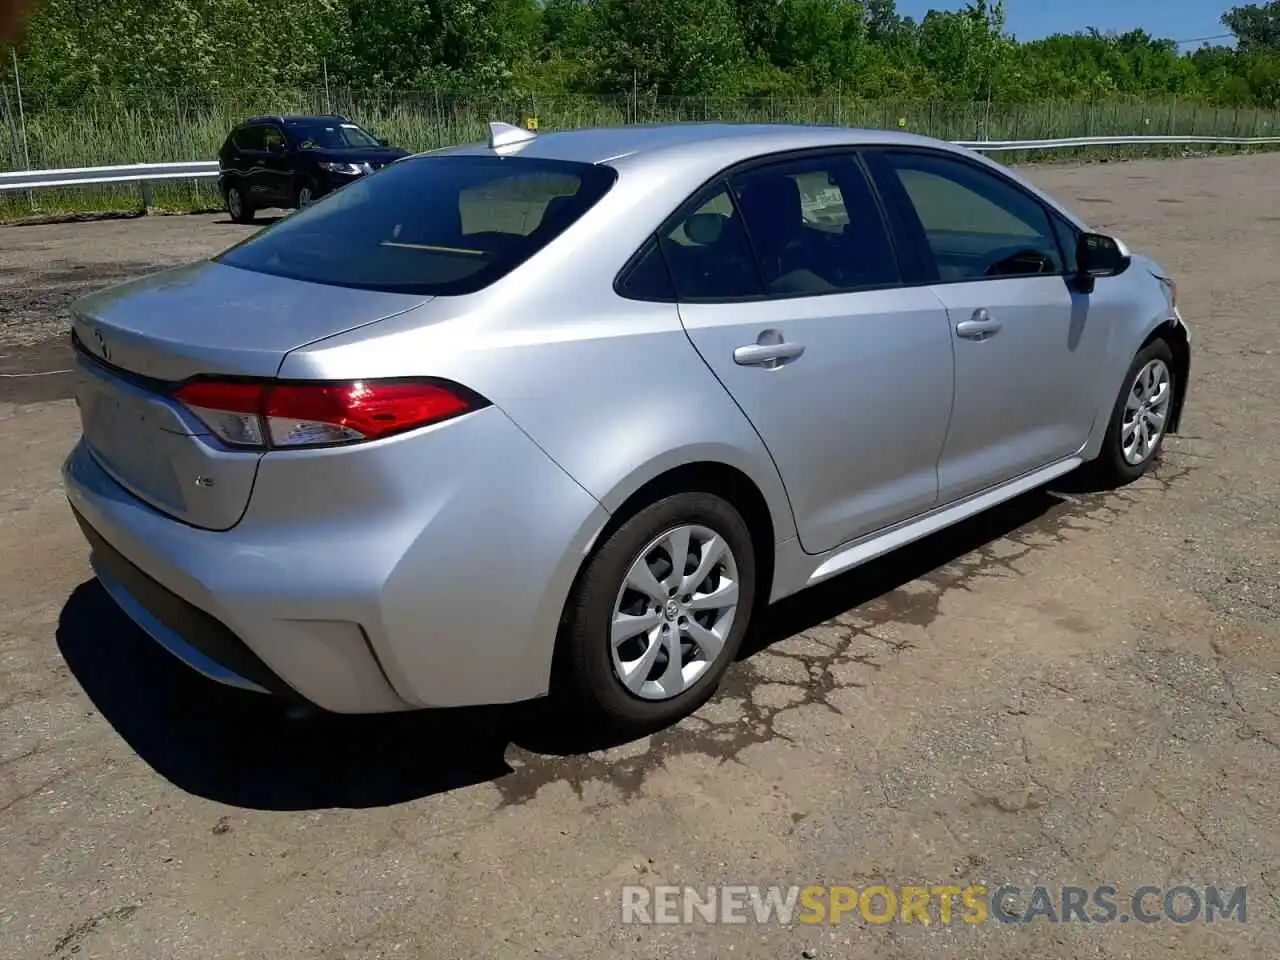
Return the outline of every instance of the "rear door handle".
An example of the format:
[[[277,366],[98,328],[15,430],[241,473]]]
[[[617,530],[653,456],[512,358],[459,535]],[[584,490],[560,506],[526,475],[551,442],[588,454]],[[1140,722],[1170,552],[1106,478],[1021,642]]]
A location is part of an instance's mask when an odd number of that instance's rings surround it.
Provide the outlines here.
[[[986,309],[978,309],[970,319],[956,324],[956,335],[962,338],[974,340],[983,340],[998,333],[1002,328],[1002,323],[991,317]]]
[[[804,353],[805,346],[795,343],[783,342],[781,343],[755,344],[737,347],[733,354],[735,364],[746,366],[771,366],[796,359]]]

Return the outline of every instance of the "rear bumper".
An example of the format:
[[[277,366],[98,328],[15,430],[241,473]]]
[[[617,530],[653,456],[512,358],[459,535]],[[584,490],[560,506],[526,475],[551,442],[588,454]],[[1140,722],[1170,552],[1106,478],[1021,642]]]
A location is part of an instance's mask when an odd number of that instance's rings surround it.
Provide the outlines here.
[[[586,550],[607,517],[605,511],[494,407],[439,427],[354,448],[267,455],[263,460],[249,507],[241,523],[225,533],[193,528],[156,511],[119,486],[80,442],[63,465],[65,492],[92,548],[95,573],[123,610],[159,643],[194,669],[221,683],[304,699],[335,713],[360,713],[512,702],[546,694],[556,631],[565,598]]]
[[[91,567],[106,591],[128,616],[165,649],[194,670],[217,682],[249,691],[295,697],[296,693],[276,675],[226,626],[166,588],[133,564],[106,541],[73,507],[73,513],[91,547]]]

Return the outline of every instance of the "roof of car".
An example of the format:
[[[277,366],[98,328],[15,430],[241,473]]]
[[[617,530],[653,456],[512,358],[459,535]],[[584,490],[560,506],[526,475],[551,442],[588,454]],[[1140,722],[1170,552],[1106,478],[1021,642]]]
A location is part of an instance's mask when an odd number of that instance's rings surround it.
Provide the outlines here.
[[[899,131],[815,125],[686,122],[678,123],[585,128],[545,133],[504,151],[532,158],[554,159],[600,164],[627,161],[677,148],[713,147],[718,154],[740,154],[743,160],[758,154],[816,147],[864,144],[886,144],[948,146],[937,140]],[[492,151],[485,142],[431,151],[431,155],[454,154],[484,155]]]
[[[247,119],[242,125],[246,126],[272,123],[279,124],[289,124],[303,122],[339,122],[346,123],[350,122],[345,116],[337,115],[274,115],[270,116],[260,116]]]

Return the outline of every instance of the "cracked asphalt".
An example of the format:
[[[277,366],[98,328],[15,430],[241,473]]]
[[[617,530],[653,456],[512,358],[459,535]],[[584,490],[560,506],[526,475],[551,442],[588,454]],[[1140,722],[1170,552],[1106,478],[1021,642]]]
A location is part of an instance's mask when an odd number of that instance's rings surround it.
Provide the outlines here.
[[[1184,425],[1155,474],[1115,494],[1093,493],[1071,478],[782,604],[756,630],[718,697],[691,719],[637,743],[604,744],[536,706],[378,718],[291,719],[269,701],[217,687],[189,673],[131,627],[90,579],[84,546],[57,487],[57,468],[77,432],[65,369],[65,308],[76,295],[117,278],[210,254],[245,235],[219,215],[0,228],[0,957],[26,958],[600,958],[1117,958],[1253,958],[1280,956],[1280,353],[1276,226],[1280,221],[1280,155],[1031,168],[1030,177],[1173,272],[1193,335],[1193,388]],[[853,911],[838,924],[624,925],[623,885],[766,884],[1116,886],[1123,898],[1139,885],[1247,888],[1247,922],[870,924]]]

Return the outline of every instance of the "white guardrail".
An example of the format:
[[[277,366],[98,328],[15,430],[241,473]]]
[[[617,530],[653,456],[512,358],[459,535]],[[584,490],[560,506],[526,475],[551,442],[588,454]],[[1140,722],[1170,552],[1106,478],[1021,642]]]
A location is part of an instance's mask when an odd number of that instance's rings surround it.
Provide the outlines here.
[[[184,161],[186,162],[146,163],[95,167],[0,172],[0,192],[83,185],[138,183],[142,185],[145,204],[150,202],[148,185],[158,181],[213,178],[219,174],[217,161]],[[1144,136],[1084,137],[1018,141],[953,141],[956,145],[983,152],[1037,151],[1093,147],[1165,145],[1246,146],[1280,145],[1280,137],[1251,137],[1167,136]]]

